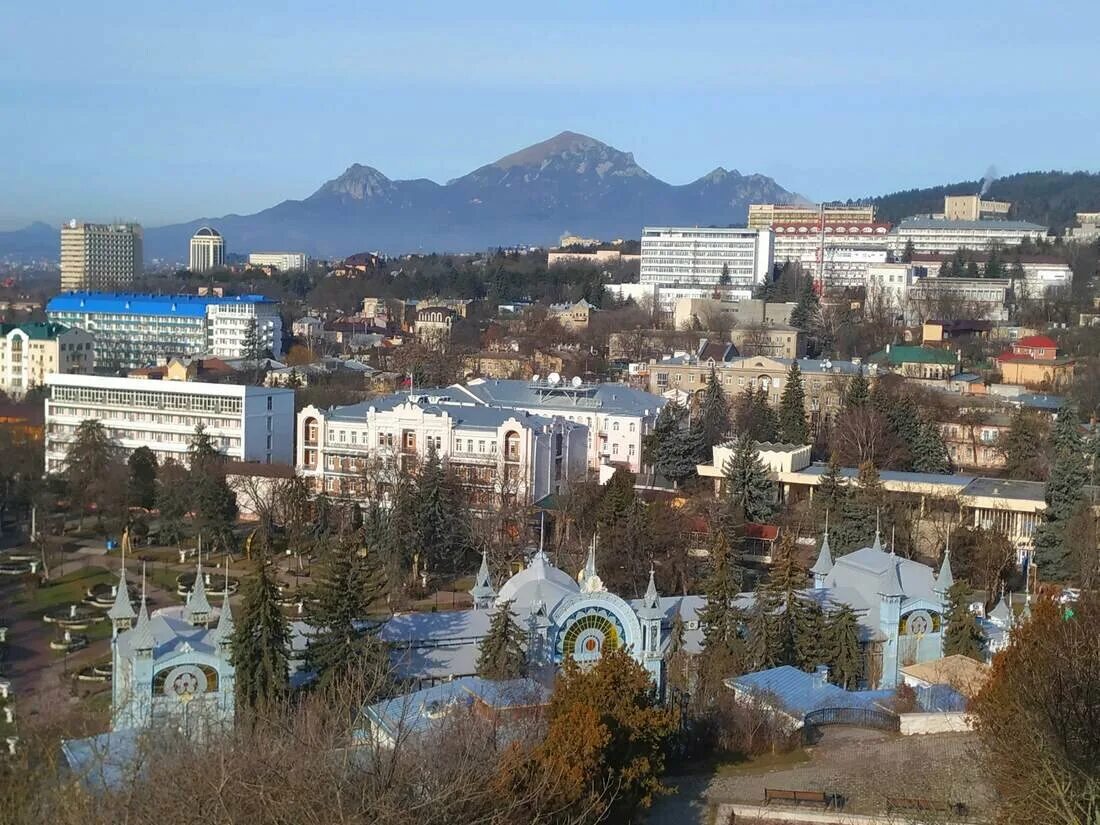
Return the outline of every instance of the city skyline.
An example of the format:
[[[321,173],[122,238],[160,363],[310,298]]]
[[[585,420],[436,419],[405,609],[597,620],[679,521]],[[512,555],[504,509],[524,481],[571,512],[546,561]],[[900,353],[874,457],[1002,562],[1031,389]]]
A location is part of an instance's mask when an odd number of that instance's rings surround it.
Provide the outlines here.
[[[980,177],[993,164],[1001,174],[1040,169],[1098,169],[1090,136],[1100,128],[1100,112],[1079,102],[1100,91],[1100,80],[1089,69],[1089,49],[1100,11],[1083,1],[1063,4],[1063,13],[1080,24],[1054,31],[1034,23],[1042,7],[1027,0],[997,5],[929,3],[918,9],[883,9],[853,3],[700,11],[692,19],[648,3],[593,9],[569,3],[542,14],[492,3],[474,4],[460,16],[433,2],[411,12],[338,2],[302,27],[293,12],[247,2],[219,12],[219,25],[195,40],[170,8],[108,9],[79,6],[14,8],[10,20],[25,35],[11,42],[0,64],[11,85],[0,93],[0,136],[8,148],[0,185],[9,196],[0,212],[0,228],[15,228],[36,220],[137,220],[151,227],[204,216],[248,213],[309,194],[354,162],[373,166],[393,179],[426,177],[441,183],[568,128],[630,152],[652,175],[679,185],[717,166],[760,173],[811,199],[842,199]]]

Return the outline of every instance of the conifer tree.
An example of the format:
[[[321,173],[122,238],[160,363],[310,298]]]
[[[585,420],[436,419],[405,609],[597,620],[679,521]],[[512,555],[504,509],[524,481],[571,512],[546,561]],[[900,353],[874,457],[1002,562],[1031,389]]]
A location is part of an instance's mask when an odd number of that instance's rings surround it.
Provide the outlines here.
[[[242,600],[231,643],[231,658],[236,671],[235,682],[237,702],[239,707],[256,711],[270,706],[285,696],[289,685],[289,656],[291,637],[289,625],[279,605],[279,592],[270,567],[267,552],[259,554],[256,575],[246,581],[243,587]]]
[[[739,593],[743,578],[743,571],[730,549],[723,531],[717,530],[714,534],[709,550],[711,571],[706,583],[706,605],[699,616],[704,636],[704,649],[709,652],[719,649],[728,653],[740,646],[740,631],[743,618],[739,609],[733,603]]]
[[[524,632],[517,624],[511,601],[506,601],[498,606],[491,619],[487,635],[481,642],[476,674],[483,678],[493,680],[507,680],[522,677],[526,671],[526,655],[524,649]]]
[[[889,515],[885,508],[885,496],[877,470],[871,462],[865,462],[860,468],[857,487],[851,490],[842,500],[835,517],[830,520],[830,543],[835,555],[844,555],[857,549],[870,545],[878,524],[888,525]]]
[[[1059,412],[1052,435],[1053,462],[1045,491],[1046,509],[1043,515],[1044,519],[1036,534],[1035,545],[1037,560],[1045,576],[1058,579],[1068,578],[1072,572],[1072,548],[1068,546],[1065,527],[1075,513],[1084,496],[1084,489],[1089,477],[1083,441],[1080,436],[1076,409],[1065,404]]]
[[[806,277],[803,282],[797,298],[796,305],[790,314],[790,325],[807,332],[812,326],[820,306],[820,300],[814,288],[812,278]]]
[[[775,485],[768,476],[767,469],[758,456],[755,442],[743,435],[737,439],[733,453],[724,468],[723,495],[727,502],[726,510],[739,505],[747,520],[755,522],[765,521],[774,513]]]
[[[762,670],[772,668],[781,663],[781,644],[776,619],[776,612],[778,605],[773,593],[767,588],[757,587],[754,603],[749,613],[747,624],[747,648],[746,652],[747,662],[750,670]]]
[[[598,523],[602,529],[609,529],[628,513],[635,499],[635,475],[625,468],[620,467],[616,469],[603,489],[599,507]]]
[[[677,610],[674,614],[670,625],[668,651],[669,655],[674,655],[683,650],[686,627],[680,612]]]
[[[712,366],[699,408],[698,420],[702,435],[704,447],[708,452],[715,446],[724,442],[731,428],[731,417],[729,400],[717,376],[715,369]]]
[[[796,444],[808,443],[809,435],[805,412],[805,395],[800,368],[797,361],[792,361],[781,397],[778,418],[778,434],[780,442]]]
[[[735,428],[739,438],[747,437],[757,442],[774,442],[778,436],[778,422],[774,411],[769,405],[767,391],[762,387],[757,390],[750,387],[737,396],[734,409]]]
[[[867,403],[870,397],[870,391],[868,382],[864,374],[861,366],[856,375],[851,378],[849,382],[844,396],[843,407],[844,410],[860,407]]]
[[[825,611],[816,600],[806,597],[792,599],[793,613],[793,635],[795,663],[804,671],[813,671],[816,667],[829,662],[830,644],[828,622]]]
[[[910,454],[910,466],[914,472],[935,473],[951,473],[951,461],[940,428],[933,421],[919,421],[916,428],[914,441],[908,445]]]
[[[236,496],[225,481],[225,456],[220,453],[202,424],[196,427],[188,451],[190,464],[189,481],[190,505],[193,512],[196,529],[216,546],[228,552],[232,550],[235,542],[233,528],[238,512]]]
[[[667,404],[662,409],[654,426],[654,431],[647,437],[646,452],[647,461],[656,472],[678,486],[695,475],[699,449],[694,434],[690,432],[691,428],[687,427],[687,411],[679,404]]]
[[[1005,473],[1008,478],[1034,481],[1043,480],[1045,476],[1044,437],[1043,428],[1034,414],[1020,407],[1013,413],[1008,431],[1003,438],[998,440],[998,444],[1005,457]]]
[[[984,659],[985,640],[976,618],[969,610],[967,604],[968,586],[965,581],[960,580],[953,585],[948,592],[949,606],[947,616],[947,626],[944,639],[944,655],[963,655],[979,661]]]
[[[862,667],[862,656],[859,638],[858,618],[850,605],[842,604],[828,618],[828,659],[830,670],[830,681],[837,685],[850,690],[857,686]]]
[[[158,463],[155,455],[148,447],[142,446],[134,450],[127,461],[129,471],[128,496],[130,504],[148,509],[154,508],[156,501],[156,486]]]
[[[384,575],[376,553],[361,549],[359,535],[348,534],[341,537],[329,550],[309,605],[309,623],[314,630],[306,652],[306,666],[316,673],[321,687],[326,687],[351,668],[361,668],[363,673],[378,675],[387,665],[385,648],[378,638],[377,629],[368,620],[373,603],[383,596]]]
[[[806,658],[812,658],[820,653],[820,623],[815,624],[816,619],[807,615],[806,626],[800,627],[800,614],[803,610],[802,593],[807,583],[806,571],[797,563],[793,543],[789,533],[786,538],[780,543],[775,551],[770,578],[762,587],[771,592],[773,602],[778,608],[775,618],[776,658],[779,664],[799,665],[802,661],[803,655],[799,648],[800,635],[807,642]]]
[[[828,465],[814,494],[814,505],[820,519],[827,512],[831,513],[835,519],[839,519],[842,506],[845,499],[851,492],[840,471],[840,464],[836,451],[830,454]]]
[[[418,543],[432,569],[455,570],[467,546],[465,539],[465,517],[455,489],[432,443],[421,468],[416,487],[416,534]]]

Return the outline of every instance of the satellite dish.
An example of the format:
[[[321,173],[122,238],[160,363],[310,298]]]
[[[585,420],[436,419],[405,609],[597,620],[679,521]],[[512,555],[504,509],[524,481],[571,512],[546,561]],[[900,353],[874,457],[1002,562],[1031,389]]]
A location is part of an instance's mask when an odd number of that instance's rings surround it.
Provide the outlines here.
[[[583,383],[583,379],[579,376],[574,376],[571,382],[574,388],[579,388]]]
[[[538,383],[540,379],[541,376],[538,374],[534,374],[531,379],[532,383]]]
[[[561,377],[559,373],[555,372],[551,372],[547,377],[547,383],[552,386],[557,386],[561,381]]]

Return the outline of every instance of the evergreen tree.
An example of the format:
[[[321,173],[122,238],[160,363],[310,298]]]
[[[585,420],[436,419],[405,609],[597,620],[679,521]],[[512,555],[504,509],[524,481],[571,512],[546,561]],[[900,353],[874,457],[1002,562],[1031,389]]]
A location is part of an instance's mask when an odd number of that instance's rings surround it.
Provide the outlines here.
[[[834,518],[839,519],[844,501],[851,493],[842,474],[837,453],[835,451],[830,454],[828,465],[814,494],[814,505],[817,511],[819,520],[823,520],[825,512],[832,513]]]
[[[1012,415],[1009,429],[1002,440],[998,441],[1005,458],[1005,473],[1008,478],[1037,481],[1045,478],[1045,460],[1043,447],[1044,437],[1043,428],[1035,415],[1019,407]]]
[[[902,263],[911,263],[915,254],[915,247],[914,243],[911,239],[906,242],[902,255]]]
[[[498,606],[491,619],[487,634],[480,644],[480,651],[477,666],[477,675],[486,679],[501,681],[523,677],[526,671],[526,655],[524,649],[524,631],[517,625],[515,615],[511,608],[512,602],[508,601]]]
[[[279,606],[279,592],[265,551],[258,558],[256,575],[244,583],[240,612],[231,641],[231,660],[236,670],[235,685],[238,708],[256,711],[272,705],[286,695],[289,687],[289,655],[291,639],[290,627]]]
[[[456,491],[432,443],[421,467],[416,489],[416,533],[418,542],[431,568],[454,570],[467,548],[464,529],[465,521],[464,511],[459,502]]]
[[[936,423],[931,421],[920,421],[917,425],[915,441],[909,446],[911,468],[915,472],[947,474],[951,472],[951,461],[940,429]]]
[[[163,544],[178,543],[182,540],[184,532],[184,518],[190,509],[189,486],[189,475],[186,469],[174,461],[168,459],[159,471],[157,483],[156,503],[160,516],[159,541]]]
[[[984,660],[984,637],[975,617],[969,610],[967,604],[968,584],[961,580],[952,585],[948,592],[949,606],[947,616],[947,626],[944,639],[944,655],[964,655],[979,661]]]
[[[698,423],[701,434],[702,448],[708,458],[713,447],[725,442],[731,426],[731,417],[728,399],[713,367],[710,372],[699,409]]]
[[[746,437],[758,442],[774,442],[778,436],[778,423],[775,413],[768,404],[767,392],[762,386],[758,391],[749,386],[745,391],[739,394],[736,399],[734,412],[735,426],[739,438]]]
[[[120,459],[120,448],[110,437],[102,423],[97,419],[85,419],[78,425],[66,452],[64,476],[72,501],[77,504],[79,521],[82,528],[85,511],[89,505],[96,505],[97,517],[102,513],[104,504],[112,493],[110,486]]]
[[[723,262],[719,282],[723,286],[728,286],[731,282],[731,278],[728,263]]]
[[[683,619],[678,609],[674,614],[670,626],[669,635],[668,652],[670,656],[680,653],[684,647],[684,640],[686,629]]]
[[[147,509],[152,509],[156,504],[157,459],[155,455],[148,447],[142,446],[134,450],[127,461],[129,470],[128,497],[131,504]]]
[[[758,457],[756,445],[751,439],[743,435],[737,439],[733,453],[724,468],[723,495],[726,500],[725,510],[735,505],[739,506],[749,521],[758,522],[766,521],[774,512],[775,484],[769,479],[767,469]]]
[[[1064,579],[1072,574],[1072,548],[1068,546],[1065,529],[1084,497],[1084,488],[1090,478],[1075,408],[1067,404],[1059,412],[1052,435],[1053,463],[1045,491],[1046,510],[1043,515],[1044,520],[1036,533],[1035,546],[1037,560],[1043,573],[1049,578]]]
[[[828,660],[830,668],[830,682],[849,690],[856,688],[862,669],[862,656],[859,638],[859,629],[858,618],[850,605],[842,604],[828,618]]]
[[[795,663],[803,670],[811,672],[818,666],[829,663],[830,645],[828,621],[825,611],[816,600],[806,597],[792,599],[793,614],[792,619]]]
[[[762,670],[774,667],[781,663],[781,643],[776,618],[776,612],[778,605],[773,593],[768,588],[758,587],[755,593],[754,603],[749,613],[747,625],[747,647],[746,654],[749,670]]]
[[[796,444],[808,444],[809,435],[805,412],[805,394],[800,369],[797,361],[792,361],[781,397],[778,418],[778,434],[780,442]]]
[[[678,486],[695,475],[698,456],[698,448],[687,428],[687,411],[679,404],[667,404],[662,409],[654,426],[654,432],[647,436],[646,459],[656,472]]]
[[[385,646],[379,641],[377,628],[369,624],[368,617],[374,602],[383,596],[384,576],[376,554],[360,549],[358,536],[351,534],[342,537],[329,550],[316,581],[312,600],[308,603],[309,624],[314,630],[306,651],[306,666],[316,674],[321,687],[328,687],[339,677],[355,667],[357,676],[379,677],[388,667]]]
[[[870,390],[868,382],[865,377],[861,366],[856,375],[852,377],[848,383],[844,397],[843,404],[843,409],[847,410],[860,407],[867,403],[870,397]]]
[[[629,470],[620,467],[616,469],[612,476],[603,488],[599,506],[598,524],[603,530],[608,530],[628,513],[635,499],[635,476]]]
[[[803,282],[797,298],[796,305],[792,310],[790,317],[790,325],[807,332],[808,332],[817,316],[820,306],[820,302],[811,278],[807,277]]]
[[[876,468],[869,461],[860,466],[858,486],[842,499],[835,518],[830,520],[830,543],[835,556],[844,555],[857,549],[870,545],[880,518],[885,519],[889,516],[884,510],[885,496]]]
[[[804,608],[802,592],[807,583],[806,571],[798,564],[791,539],[787,537],[779,546],[775,553],[770,577],[763,587],[772,593],[772,600],[778,607],[775,617],[776,657],[779,664],[800,665],[804,657],[799,645],[801,638],[807,643],[805,658],[810,659],[820,655],[821,622],[811,609],[806,609],[806,624],[802,627],[800,615]]]
[[[735,651],[741,646],[740,631],[743,617],[734,602],[739,593],[743,578],[743,572],[722,531],[718,530],[714,534],[709,550],[709,559],[711,571],[706,583],[706,605],[699,616],[704,636],[704,650],[709,653],[717,649],[729,652]]]
[[[231,551],[234,545],[233,526],[238,513],[235,493],[228,486],[225,479],[224,456],[216,449],[201,423],[196,429],[189,448],[190,467],[189,480],[190,503],[198,532],[209,539],[213,544],[227,552]]]

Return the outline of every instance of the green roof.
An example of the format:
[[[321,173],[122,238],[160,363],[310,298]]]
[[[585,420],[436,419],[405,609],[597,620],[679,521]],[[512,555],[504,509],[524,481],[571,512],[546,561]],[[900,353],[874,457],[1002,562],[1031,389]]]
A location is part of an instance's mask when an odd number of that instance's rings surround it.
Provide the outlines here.
[[[882,350],[870,356],[869,360],[875,363],[881,363],[886,362],[892,365],[898,365],[906,363],[919,363],[952,365],[957,363],[957,357],[954,351],[920,346],[904,346],[892,345],[886,350]]]
[[[8,324],[0,324],[0,336],[5,336],[13,330],[18,329],[25,333],[30,340],[52,340],[69,331],[69,327],[62,324],[51,322],[32,322],[18,325]]]

